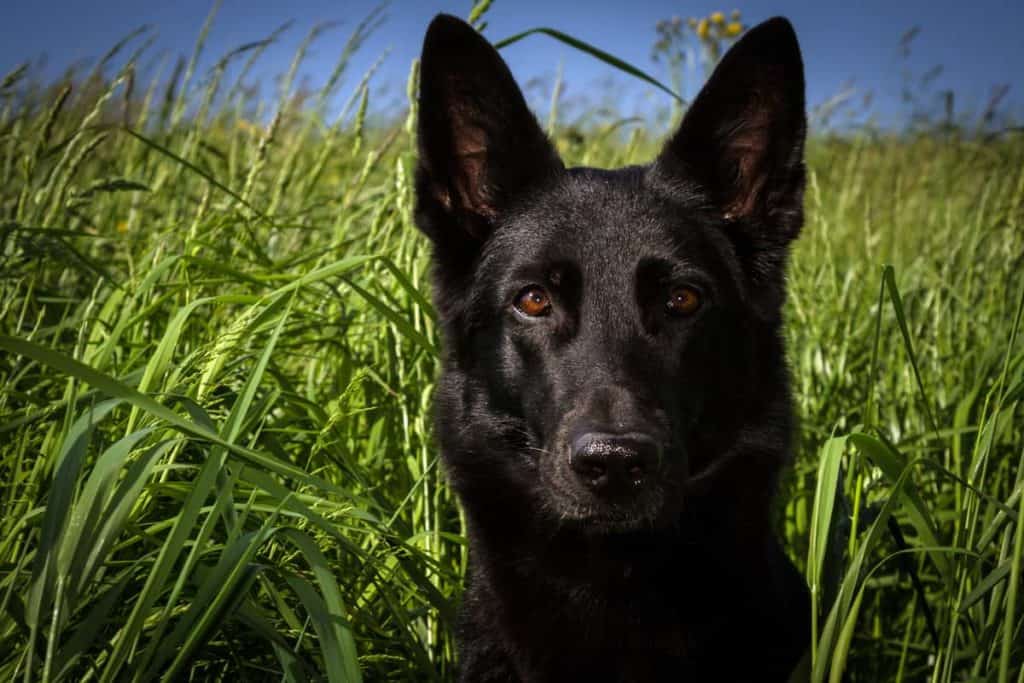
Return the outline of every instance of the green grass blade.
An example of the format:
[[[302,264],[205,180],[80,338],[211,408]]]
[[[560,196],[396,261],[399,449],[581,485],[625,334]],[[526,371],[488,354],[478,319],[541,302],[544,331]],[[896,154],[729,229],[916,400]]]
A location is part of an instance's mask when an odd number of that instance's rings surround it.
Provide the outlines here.
[[[355,643],[335,577],[331,571],[327,559],[309,536],[293,530],[283,530],[282,534],[301,551],[312,569],[320,590],[318,597],[306,582],[293,578],[289,582],[299,595],[314,620],[327,665],[328,679],[334,683],[357,683],[362,680],[358,662]]]
[[[324,480],[314,477],[294,466],[262,453],[238,446],[225,440],[221,436],[187,420],[160,403],[130,387],[79,362],[30,342],[0,335],[0,349],[28,357],[78,379],[112,397],[123,400],[162,420],[187,435],[210,442],[255,465],[324,490],[344,493]]]
[[[659,81],[640,69],[590,44],[555,29],[544,27],[539,27],[524,31],[494,43],[495,47],[499,49],[515,43],[533,34],[544,34],[568,45],[613,67],[653,86],[665,93],[681,104],[686,104],[684,99]]]
[[[823,446],[820,453],[817,484],[812,511],[807,579],[811,593],[812,613],[812,639],[811,643],[812,663],[818,659],[817,640],[818,636],[817,621],[822,604],[822,583],[825,554],[830,542],[830,535],[842,458],[846,448],[846,437],[833,437]]]
[[[897,490],[901,505],[921,539],[923,545],[938,547],[945,545],[940,541],[934,521],[925,502],[910,479],[904,479],[905,483]],[[894,485],[902,479],[908,466],[905,459],[893,448],[882,440],[860,433],[854,433],[849,436],[850,441],[876,465]],[[931,558],[947,585],[952,588],[955,581],[949,560],[942,553],[933,553]]]
[[[192,655],[211,635],[216,626],[224,621],[248,592],[261,568],[252,562],[257,552],[274,534],[274,528],[266,527],[258,531],[245,534],[224,550],[218,564],[204,580],[188,610],[180,619],[175,629],[163,643],[157,659],[153,664],[153,670],[162,672],[161,681],[173,681]],[[174,660],[166,668],[164,664],[172,655]]]

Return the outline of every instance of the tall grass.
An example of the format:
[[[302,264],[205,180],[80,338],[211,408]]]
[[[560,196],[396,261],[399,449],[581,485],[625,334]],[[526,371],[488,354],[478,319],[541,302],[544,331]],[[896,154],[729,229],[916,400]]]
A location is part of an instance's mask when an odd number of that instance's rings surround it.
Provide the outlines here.
[[[431,398],[439,344],[426,279],[426,247],[411,219],[414,105],[403,124],[369,126],[367,79],[347,74],[348,59],[378,22],[375,16],[358,26],[321,93],[300,98],[293,83],[314,28],[273,99],[252,94],[243,75],[277,34],[232,53],[206,74],[197,71],[198,55],[141,83],[139,36],[114,50],[102,68],[44,88],[20,70],[0,80],[0,676],[14,680],[274,679],[279,680],[447,680],[454,672],[452,625],[467,554],[457,505],[445,485],[431,433]],[[815,606],[814,679],[1024,681],[1024,597],[1020,596],[1024,550],[1024,351],[1019,339],[1024,286],[1024,140],[1011,134],[986,138],[945,130],[940,135],[815,137],[809,147],[808,223],[792,261],[787,331],[801,423],[796,466],[785,483],[778,523],[791,555],[807,575]],[[581,139],[552,115],[554,140],[569,162],[613,166],[648,159],[658,141],[637,127],[624,137],[615,122]],[[328,118],[328,105],[344,81],[349,104],[340,117]],[[230,83],[227,64],[245,57],[246,67]]]

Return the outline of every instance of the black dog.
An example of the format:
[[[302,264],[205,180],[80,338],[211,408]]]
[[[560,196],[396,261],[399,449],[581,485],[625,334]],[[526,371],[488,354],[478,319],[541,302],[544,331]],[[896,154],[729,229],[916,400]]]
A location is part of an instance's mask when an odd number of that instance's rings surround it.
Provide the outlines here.
[[[806,649],[810,636],[808,588],[773,536],[771,512],[779,470],[787,461],[793,424],[788,375],[780,329],[788,246],[801,229],[805,125],[803,68],[796,36],[786,19],[773,19],[753,29],[728,52],[688,111],[680,128],[652,165],[611,170],[565,167],[535,121],[503,60],[475,30],[454,17],[438,16],[427,30],[421,63],[417,222],[434,244],[434,293],[447,349],[437,395],[439,436],[446,469],[466,511],[471,563],[460,623],[461,675],[466,681],[784,681]]]

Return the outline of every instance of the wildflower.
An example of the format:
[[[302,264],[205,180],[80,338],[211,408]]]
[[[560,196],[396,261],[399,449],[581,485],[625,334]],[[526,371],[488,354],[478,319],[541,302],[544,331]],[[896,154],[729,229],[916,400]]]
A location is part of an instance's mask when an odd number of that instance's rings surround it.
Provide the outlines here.
[[[126,220],[122,220],[116,223],[116,227],[117,231],[122,234],[128,232],[128,223]]]
[[[696,30],[697,36],[702,40],[707,39],[709,32],[709,24],[707,18],[699,20]]]
[[[725,35],[728,37],[736,37],[743,31],[743,27],[741,23],[737,21],[729,23],[725,28]]]
[[[711,14],[709,18],[711,23],[716,25],[720,25],[724,24],[725,20],[724,13],[715,11]]]

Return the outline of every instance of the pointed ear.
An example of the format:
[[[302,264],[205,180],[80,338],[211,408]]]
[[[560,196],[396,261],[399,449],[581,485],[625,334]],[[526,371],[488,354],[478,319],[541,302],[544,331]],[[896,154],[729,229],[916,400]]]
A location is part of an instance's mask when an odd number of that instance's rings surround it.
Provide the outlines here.
[[[776,17],[753,28],[728,51],[687,112],[680,127],[651,169],[655,180],[671,187],[695,183],[724,219],[740,223],[739,231],[747,233],[752,248],[783,246],[798,235],[802,222],[802,200],[805,178],[803,155],[806,126],[803,66],[797,38],[789,21]]]
[[[419,160],[417,175],[417,223],[434,242],[439,256],[445,258],[445,251],[471,252],[488,236],[497,217],[524,191],[562,171],[563,165],[531,113],[508,68],[496,50],[471,26],[453,16],[437,15],[426,32],[420,67],[418,136]]]

